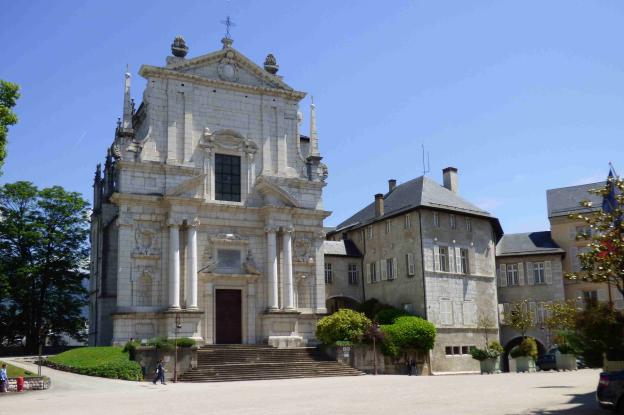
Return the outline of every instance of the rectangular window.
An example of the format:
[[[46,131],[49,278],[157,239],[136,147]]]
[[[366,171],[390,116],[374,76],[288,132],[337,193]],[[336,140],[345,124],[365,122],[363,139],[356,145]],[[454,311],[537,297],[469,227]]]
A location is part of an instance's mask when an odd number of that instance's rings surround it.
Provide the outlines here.
[[[439,255],[440,267],[440,271],[448,272],[449,270],[449,252],[448,247],[444,246],[439,246]]]
[[[445,354],[448,356],[452,356],[453,354],[453,347],[451,346],[446,346],[445,349]]]
[[[368,226],[367,231],[367,236],[369,240],[373,238],[373,226]]]
[[[433,223],[435,227],[440,227],[440,222],[439,213],[437,212],[433,212]]]
[[[391,220],[387,220],[385,223],[385,230],[386,234],[392,233],[391,232]]]
[[[235,156],[219,154],[215,154],[215,196],[216,200],[240,202],[241,200],[241,159],[239,156]]]
[[[325,283],[327,284],[331,284],[333,281],[332,263],[325,263]]]
[[[376,282],[377,280],[377,270],[376,263],[371,263],[370,266],[371,280],[372,282]]]
[[[461,354],[460,347],[461,346],[453,346],[453,354],[455,355],[459,355]]]
[[[507,285],[510,286],[514,286],[519,284],[518,265],[519,264],[507,264]]]
[[[537,304],[536,314],[535,319],[537,324],[541,324],[545,322],[546,316],[546,312],[545,305],[542,301]]]
[[[408,276],[414,276],[415,274],[415,267],[414,258],[412,253],[408,253],[407,255],[406,253],[406,264],[407,272]]]
[[[450,226],[452,229],[456,229],[456,218],[454,214],[450,214],[449,217],[449,222]]]
[[[468,250],[464,248],[460,248],[460,265],[461,267],[460,272],[464,274],[468,274],[469,273],[468,260]]]
[[[221,273],[230,274],[236,274],[242,272],[241,263],[241,254],[239,250],[227,249],[217,249],[217,271]]]
[[[598,301],[598,297],[596,289],[591,291],[583,291],[583,300],[586,307],[592,306],[595,305]]]
[[[451,325],[453,324],[452,301],[448,300],[440,300],[440,318],[441,324],[446,325]]]
[[[471,218],[467,217],[465,219],[465,225],[466,231],[471,232],[472,230],[472,225]]]
[[[394,259],[392,258],[386,260],[387,278],[389,280],[393,280],[395,279],[394,270]]]
[[[404,228],[406,229],[410,229],[411,227],[411,218],[410,214],[406,214],[405,217]]]
[[[533,263],[533,273],[534,283],[537,284],[545,284],[545,266],[544,262],[536,262],[538,263]]]
[[[348,264],[348,280],[349,284],[353,285],[357,285],[359,277],[358,272],[357,264]]]
[[[461,346],[461,353],[462,355],[466,355],[470,353],[470,347],[468,346]]]

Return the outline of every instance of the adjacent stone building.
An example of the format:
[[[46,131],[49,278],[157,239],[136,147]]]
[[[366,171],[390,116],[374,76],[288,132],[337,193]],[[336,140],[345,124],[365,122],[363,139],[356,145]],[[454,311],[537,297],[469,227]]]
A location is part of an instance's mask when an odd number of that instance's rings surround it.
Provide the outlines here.
[[[348,308],[355,309],[362,303],[364,296],[364,289],[361,278],[363,266],[362,255],[354,241],[341,239],[339,240],[328,240],[324,242],[323,249],[325,260],[324,270],[325,282],[326,306],[328,313],[332,313],[342,308]]]
[[[497,323],[497,304],[495,258],[495,244],[503,234],[499,221],[487,212],[459,197],[457,169],[448,168],[443,171],[444,187],[429,178],[422,176],[397,186],[396,180],[389,180],[389,190],[384,194],[376,194],[373,202],[343,222],[327,238],[354,244],[362,255],[364,281],[362,301],[373,298],[427,319],[438,327],[435,346],[431,354],[432,372],[454,372],[477,371],[480,364],[469,355],[470,346],[484,347],[484,337],[477,329],[478,316],[486,316]],[[490,334],[490,338],[498,338],[498,323]]]
[[[526,334],[536,339],[541,353],[546,350],[552,345],[554,333],[549,333],[544,324],[547,314],[547,306],[552,303],[564,301],[564,280],[562,268],[562,263],[565,257],[565,251],[554,242],[549,231],[536,232],[504,235],[497,245],[498,292],[500,328],[500,341],[507,351],[522,341],[521,334],[505,324],[505,313],[509,313],[512,305],[526,300],[528,309],[532,314],[534,325]]]
[[[591,189],[599,189],[605,187],[605,182],[600,182],[581,185],[547,190],[547,200],[548,216],[551,228],[552,238],[566,253],[563,263],[563,273],[580,272],[580,262],[577,254],[584,252],[588,249],[586,240],[576,240],[579,233],[591,235],[592,230],[584,221],[570,218],[570,214],[582,214],[599,211],[602,205],[602,197],[588,192]],[[624,300],[618,290],[614,287],[610,287],[605,283],[601,284],[581,281],[566,280],[564,282],[566,300],[576,300],[581,306],[590,301],[606,302],[611,301],[617,309],[624,309]],[[580,202],[584,200],[590,200],[593,206],[589,208],[580,207]]]
[[[301,135],[299,104],[306,94],[289,87],[277,73],[277,60],[270,53],[261,68],[232,47],[232,40],[224,37],[221,50],[189,59],[184,39],[177,37],[164,66],[143,65],[138,73],[147,80],[142,102],[136,110],[130,96],[130,73],[126,73],[123,112],[103,170],[98,166],[94,183],[94,206],[91,231],[90,344],[101,345],[176,334],[176,316],[179,320],[178,336],[192,337],[203,343],[267,343],[284,347],[313,343],[316,319],[326,312],[322,223],[329,213],[323,210],[322,193],[328,173],[319,153],[314,105],[311,109],[309,137]]]

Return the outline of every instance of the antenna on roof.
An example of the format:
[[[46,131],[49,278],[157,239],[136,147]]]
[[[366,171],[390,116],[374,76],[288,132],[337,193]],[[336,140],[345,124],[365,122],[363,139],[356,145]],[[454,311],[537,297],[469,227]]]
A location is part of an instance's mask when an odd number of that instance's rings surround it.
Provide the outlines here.
[[[426,164],[425,161],[425,147],[423,143],[422,145],[422,158],[423,172],[423,176],[430,172],[430,165],[429,152],[426,152]]]

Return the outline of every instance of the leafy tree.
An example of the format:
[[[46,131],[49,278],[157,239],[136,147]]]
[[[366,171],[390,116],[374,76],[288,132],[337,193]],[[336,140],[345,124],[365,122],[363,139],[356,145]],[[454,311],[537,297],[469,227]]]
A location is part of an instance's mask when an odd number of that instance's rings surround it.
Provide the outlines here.
[[[317,338],[324,344],[331,345],[338,341],[350,341],[356,343],[362,341],[371,323],[371,321],[362,313],[349,309],[340,309],[334,314],[324,317],[317,322],[316,334]]]
[[[523,300],[523,301],[511,304],[511,308],[510,312],[504,314],[505,323],[512,328],[520,332],[522,337],[526,338],[526,333],[533,325],[534,317],[528,306],[528,300]]]
[[[555,341],[559,346],[563,346],[567,343],[567,339],[570,331],[574,329],[577,315],[578,312],[574,301],[570,300],[571,301],[559,302],[554,302],[545,306],[548,315],[544,321],[544,324],[548,331],[550,338],[556,332]]]
[[[15,84],[6,81],[0,80],[0,168],[1,168],[6,157],[6,151],[8,130],[8,126],[16,124],[18,120],[16,114],[11,109],[15,106],[16,102],[19,97],[19,86]]]
[[[595,306],[589,307],[577,314],[575,324],[576,333],[569,339],[574,348],[579,350],[588,364],[593,367],[599,367],[602,363],[602,354],[611,351],[624,351],[624,313],[616,310],[609,304],[596,304]]]
[[[87,276],[86,267],[88,263],[88,204],[78,193],[68,192],[57,186],[40,190],[29,182],[21,181],[0,186],[0,296],[0,342],[4,344],[15,344],[25,337],[27,350],[35,353],[47,334],[54,342],[64,333],[80,339],[84,336],[84,319],[81,314],[81,309],[86,303],[86,291],[81,284]]]
[[[590,190],[589,192],[603,197],[602,209],[594,212],[570,215],[570,219],[585,221],[592,231],[578,234],[576,239],[588,241],[587,245],[588,251],[578,255],[581,265],[581,271],[576,273],[567,273],[566,278],[573,280],[580,280],[608,284],[615,287],[624,297],[624,241],[623,236],[624,224],[623,220],[624,208],[624,180],[610,173],[604,187]],[[580,203],[583,208],[589,209],[593,207],[592,202],[587,199]]]
[[[386,349],[387,354],[396,355],[398,352],[413,349],[424,351],[432,350],[435,342],[436,328],[432,323],[419,317],[411,316],[397,317],[393,324],[380,326],[385,335],[384,345]]]

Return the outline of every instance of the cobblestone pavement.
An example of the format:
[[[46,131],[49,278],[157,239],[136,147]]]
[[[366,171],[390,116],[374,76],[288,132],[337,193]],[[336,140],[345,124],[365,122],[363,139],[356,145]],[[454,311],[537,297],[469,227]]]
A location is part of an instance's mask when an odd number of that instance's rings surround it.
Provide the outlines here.
[[[50,390],[20,394],[13,393],[0,396],[0,407],[3,413],[28,414],[107,414],[252,414],[256,415],[305,414],[367,414],[371,413],[392,414],[468,414],[473,415],[514,414],[582,415],[608,413],[599,409],[593,399],[599,371],[587,369],[574,372],[546,372],[530,374],[464,375],[425,377],[391,376],[374,376],[302,379],[204,384],[182,384],[153,385],[148,382],[139,383],[87,377],[43,368],[43,374],[51,377],[53,386]],[[35,371],[35,366],[17,359],[6,360]]]

